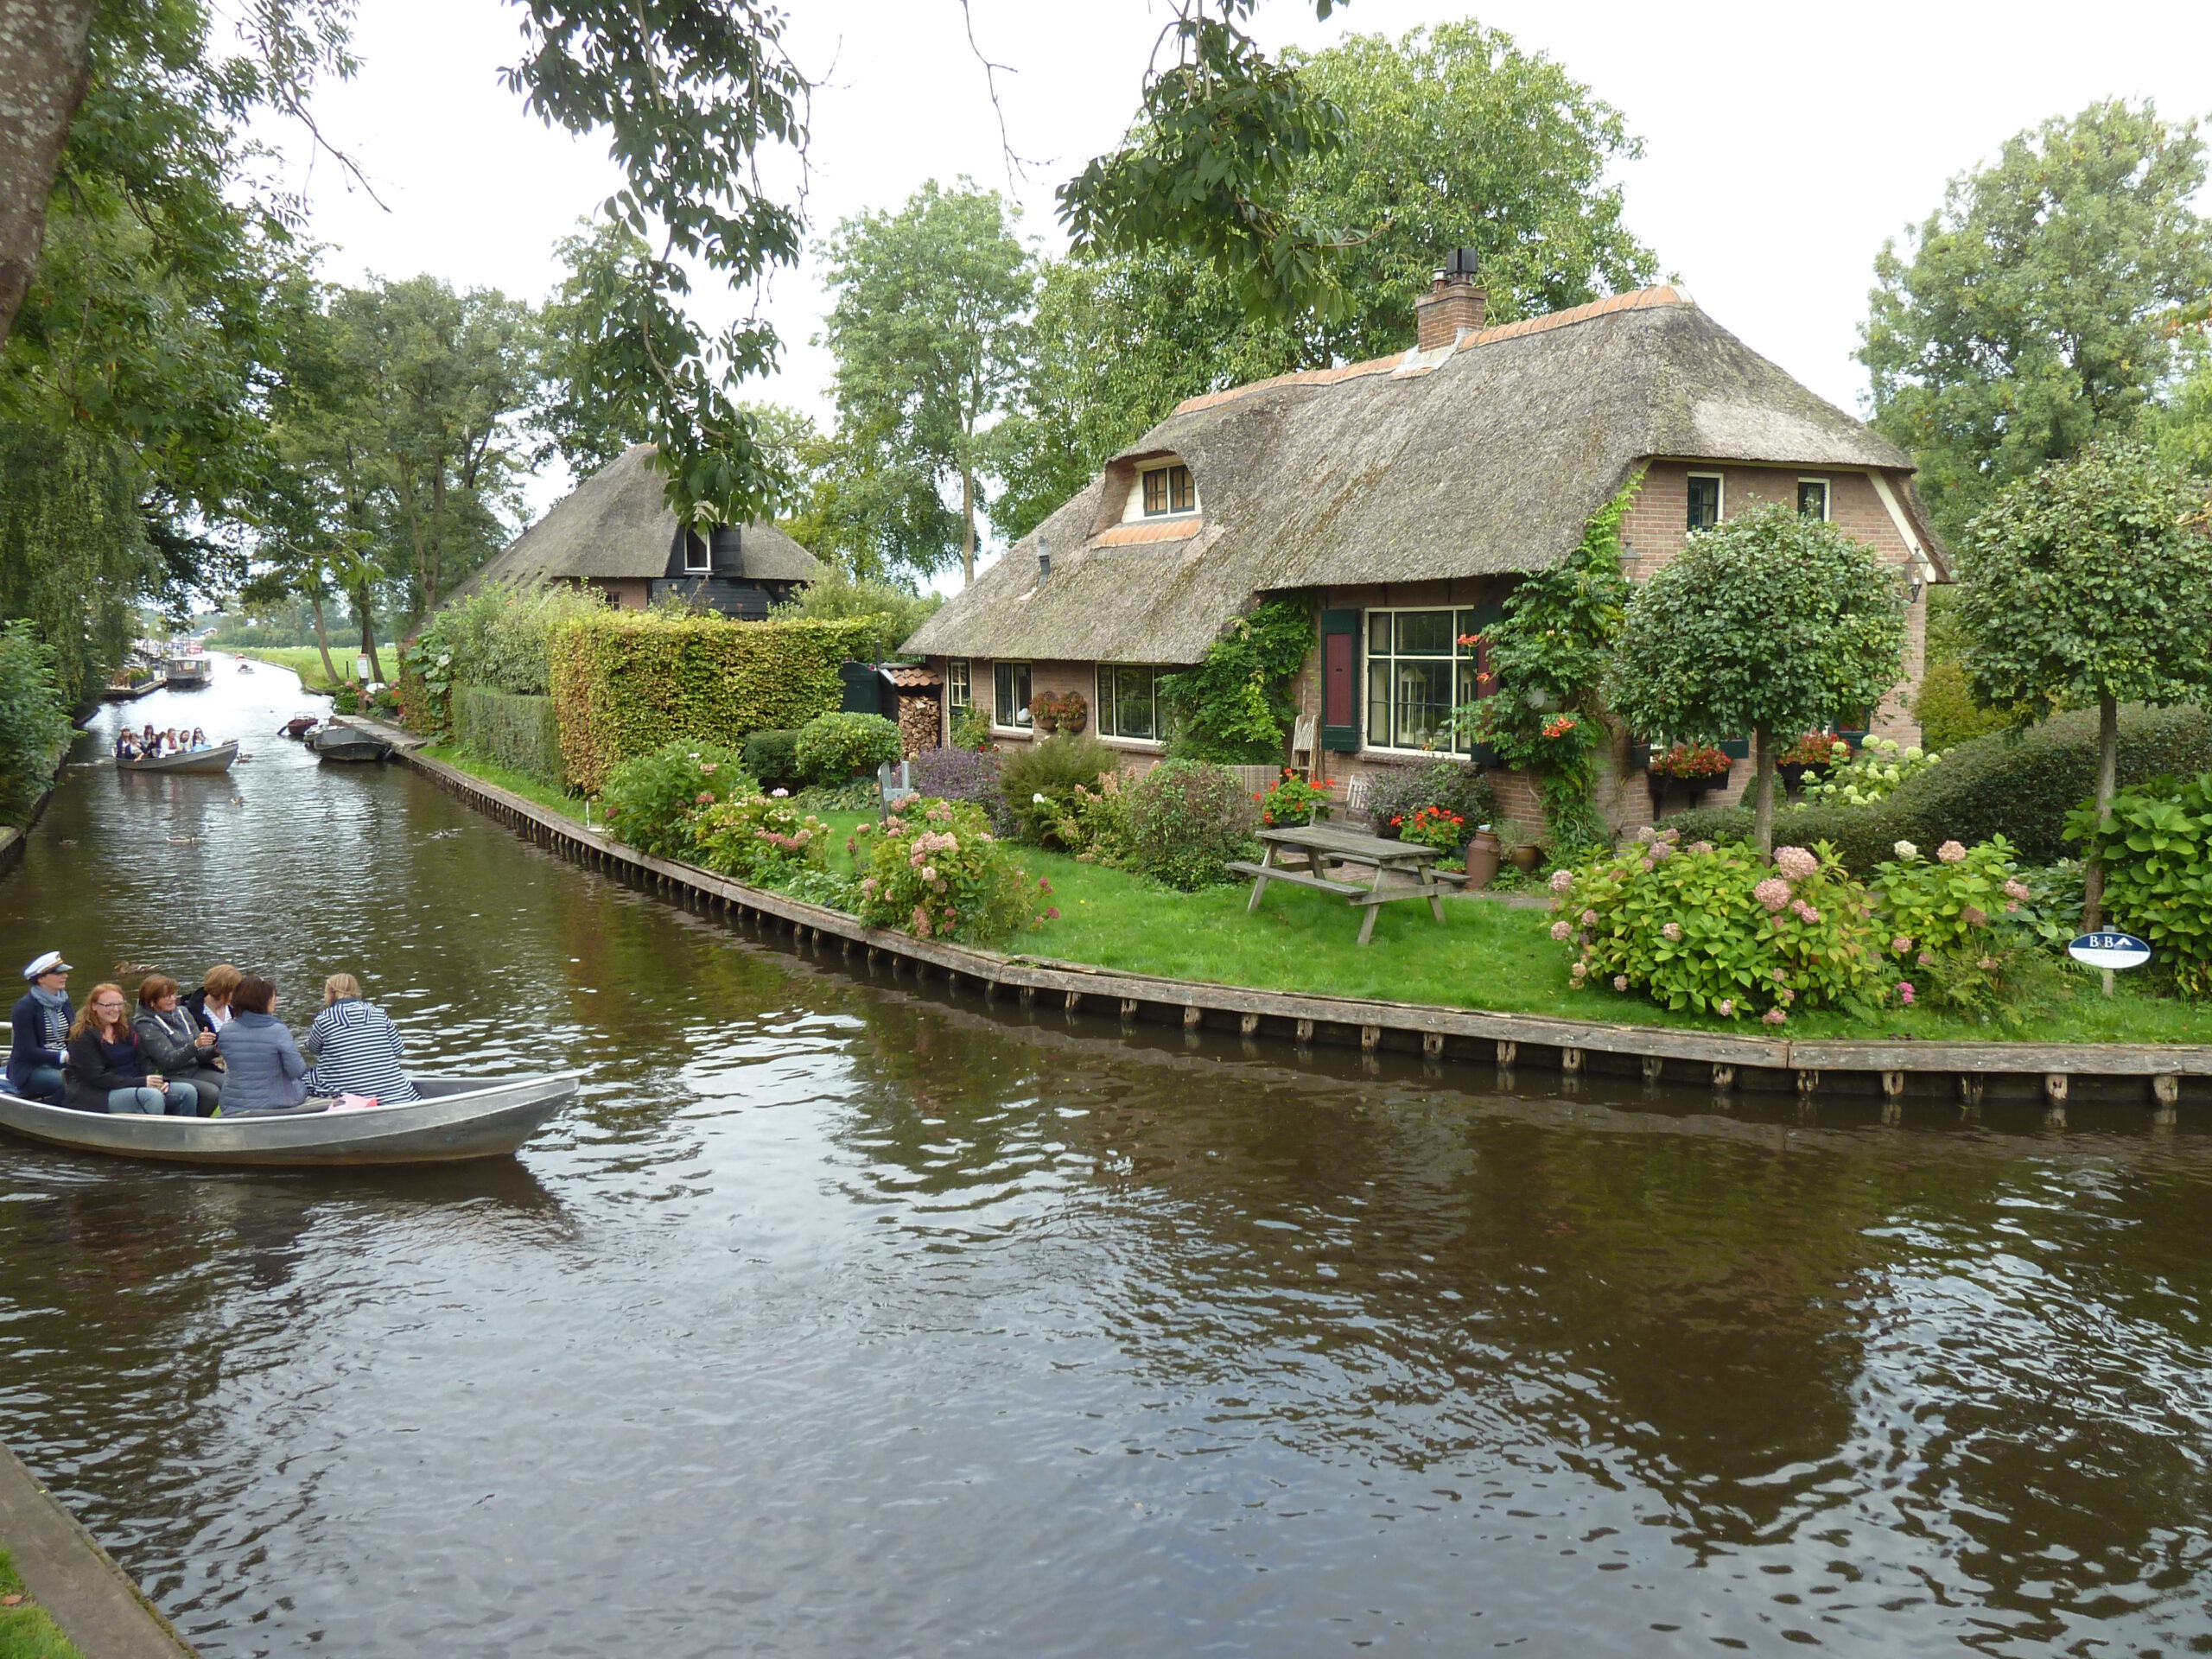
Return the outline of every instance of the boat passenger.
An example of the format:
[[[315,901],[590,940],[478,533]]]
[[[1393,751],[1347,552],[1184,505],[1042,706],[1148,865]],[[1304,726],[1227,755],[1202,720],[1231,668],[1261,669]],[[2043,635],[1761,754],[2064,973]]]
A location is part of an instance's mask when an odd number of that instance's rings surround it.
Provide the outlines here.
[[[188,743],[189,749],[195,752],[206,750],[213,747],[204,734],[204,729],[195,727],[191,733]]]
[[[327,1101],[311,1101],[305,1081],[308,1067],[289,1029],[273,1014],[277,1002],[277,988],[267,979],[248,975],[238,982],[230,999],[236,1014],[219,1035],[217,1052],[226,1063],[226,1118],[286,1111],[307,1105],[327,1109]]]
[[[135,736],[127,728],[118,734],[114,747],[115,758],[120,761],[135,760],[139,758],[140,751]]]
[[[393,1021],[379,1007],[365,1001],[357,978],[341,972],[325,980],[325,1008],[315,1017],[304,1044],[315,1062],[305,1082],[315,1095],[334,1097],[347,1093],[372,1097],[385,1106],[421,1098],[401,1069],[404,1044]]]
[[[183,999],[184,1006],[206,1029],[219,1035],[232,1017],[232,998],[243,976],[239,969],[229,963],[219,963],[207,971],[200,986]]]
[[[199,1098],[194,1084],[147,1069],[136,1034],[126,1018],[127,1003],[120,986],[105,982],[92,988],[86,1008],[79,1014],[70,1027],[65,1069],[67,1088],[63,1104],[74,1109],[112,1114],[196,1116]]]
[[[149,758],[156,753],[158,745],[158,734],[149,721],[144,726],[138,741],[142,755]]]
[[[54,950],[36,957],[22,971],[29,988],[12,1009],[12,1039],[4,1074],[9,1091],[21,1097],[51,1104],[60,1104],[67,1090],[62,1071],[68,1032],[75,1014],[66,990],[70,967]]]
[[[145,977],[138,989],[139,1011],[132,1023],[146,1060],[166,1075],[189,1082],[198,1093],[201,1116],[213,1116],[220,1103],[222,1076],[215,1065],[214,1036],[178,1005],[179,985],[175,979],[159,974]]]

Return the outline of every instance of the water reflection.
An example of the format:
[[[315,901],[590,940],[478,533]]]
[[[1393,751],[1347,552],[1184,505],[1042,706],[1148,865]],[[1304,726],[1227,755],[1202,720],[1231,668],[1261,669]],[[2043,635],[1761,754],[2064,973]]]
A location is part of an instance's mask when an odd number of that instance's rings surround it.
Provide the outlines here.
[[[1586,1650],[2181,1651],[2205,1635],[2206,1139],[2116,1113],[2064,1138],[1993,1109],[1980,1125],[1883,1128],[1867,1111],[1645,1099],[1634,1088],[1497,1091],[1460,1073],[1141,1032],[1054,1011],[999,1020],[931,986],[850,976],[557,862],[397,770],[326,767],[274,737],[226,780],[73,775],[0,899],[0,939],[192,973],[221,957],[274,970],[302,1023],[322,973],[348,967],[402,1020],[423,1062],[475,1071],[557,1063],[584,1073],[579,1105],[512,1161],[427,1172],[232,1174],[98,1163],[0,1142],[0,1431],[70,1498],[210,1654],[1066,1653]],[[245,733],[290,712],[289,681],[221,672],[192,717]]]

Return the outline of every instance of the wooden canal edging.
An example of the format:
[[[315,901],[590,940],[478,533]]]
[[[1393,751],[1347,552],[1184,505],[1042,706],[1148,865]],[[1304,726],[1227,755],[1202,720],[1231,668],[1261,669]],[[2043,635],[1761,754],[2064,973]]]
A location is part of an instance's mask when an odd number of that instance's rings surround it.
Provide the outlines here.
[[[870,928],[846,913],[728,880],[698,867],[650,857],[574,820],[403,746],[394,752],[402,761],[527,838],[588,867],[626,877],[669,899],[789,932],[795,943],[836,946],[842,956],[975,992],[988,1004],[1005,995],[1022,1007],[1052,1006],[1139,1022],[1281,1039],[1300,1046],[1324,1043],[1490,1066],[1508,1076],[1517,1067],[1555,1070],[1570,1079],[1595,1071],[1713,1090],[1721,1096],[1738,1088],[1881,1096],[1885,1119],[1896,1120],[1907,1097],[1949,1099],[1971,1112],[1988,1096],[2042,1099],[2047,1123],[2063,1126],[2068,1101],[2135,1100],[2170,1124],[2183,1097],[2212,1098],[2212,1046],[2043,1045],[1999,1042],[1791,1040],[1267,990],[1133,974],[1046,958],[1002,954]]]
[[[87,1659],[193,1659],[193,1650],[88,1531],[7,1447],[0,1446],[0,1542],[8,1549],[26,1589]]]

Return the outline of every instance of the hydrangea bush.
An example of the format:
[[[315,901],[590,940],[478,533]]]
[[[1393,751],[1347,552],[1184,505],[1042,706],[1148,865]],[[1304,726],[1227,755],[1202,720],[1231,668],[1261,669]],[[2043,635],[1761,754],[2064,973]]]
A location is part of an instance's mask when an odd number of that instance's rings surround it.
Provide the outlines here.
[[[689,858],[694,852],[691,820],[701,809],[759,792],[737,750],[679,738],[615,767],[600,793],[600,805],[608,831],[643,853],[660,857]]]
[[[1780,848],[1770,866],[1743,845],[1679,844],[1673,831],[1642,831],[1634,844],[1577,869],[1555,872],[1553,938],[1577,950],[1570,973],[1577,986],[1604,982],[1620,993],[1642,992],[1667,1007],[1783,1026],[1793,1008],[1830,1006],[1862,1009],[1880,1004],[1888,995],[1890,975],[1872,896],[1849,876],[1828,849]]]
[[[757,885],[783,886],[803,871],[823,868],[833,833],[820,819],[803,814],[786,799],[764,795],[752,795],[702,807],[692,819],[696,858],[705,867],[733,879]]]
[[[1896,842],[1893,859],[1878,864],[1869,884],[1882,908],[1887,948],[1900,975],[1899,998],[1907,1007],[1924,1000],[1968,1015],[2009,1017],[2020,1011],[2022,995],[2036,979],[2037,932],[2032,892],[2016,868],[2014,849],[2000,836],[1970,848],[1955,840],[1942,842],[1930,860],[1910,841]]]
[[[1942,756],[1916,746],[1904,747],[1885,737],[1870,736],[1847,761],[1834,766],[1819,779],[1808,779],[1803,791],[1808,802],[1850,806],[1866,805],[1883,799],[1904,782],[1937,765]]]
[[[1031,880],[1014,863],[1009,847],[992,834],[980,806],[917,795],[893,804],[880,829],[865,825],[855,841],[864,847],[867,873],[858,883],[858,914],[870,925],[906,932],[917,938],[985,943],[1002,938],[1025,921],[1054,919],[1058,912],[1048,907],[1049,884]]]

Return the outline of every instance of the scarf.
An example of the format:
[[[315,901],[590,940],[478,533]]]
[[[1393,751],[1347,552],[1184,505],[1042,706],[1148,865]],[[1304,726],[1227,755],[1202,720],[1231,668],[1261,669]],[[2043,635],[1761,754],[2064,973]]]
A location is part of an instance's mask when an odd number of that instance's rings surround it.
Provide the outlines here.
[[[65,1046],[71,1010],[66,991],[51,991],[34,984],[29,988],[29,994],[40,1005],[42,1014],[44,1042],[47,1047],[58,1049]]]

